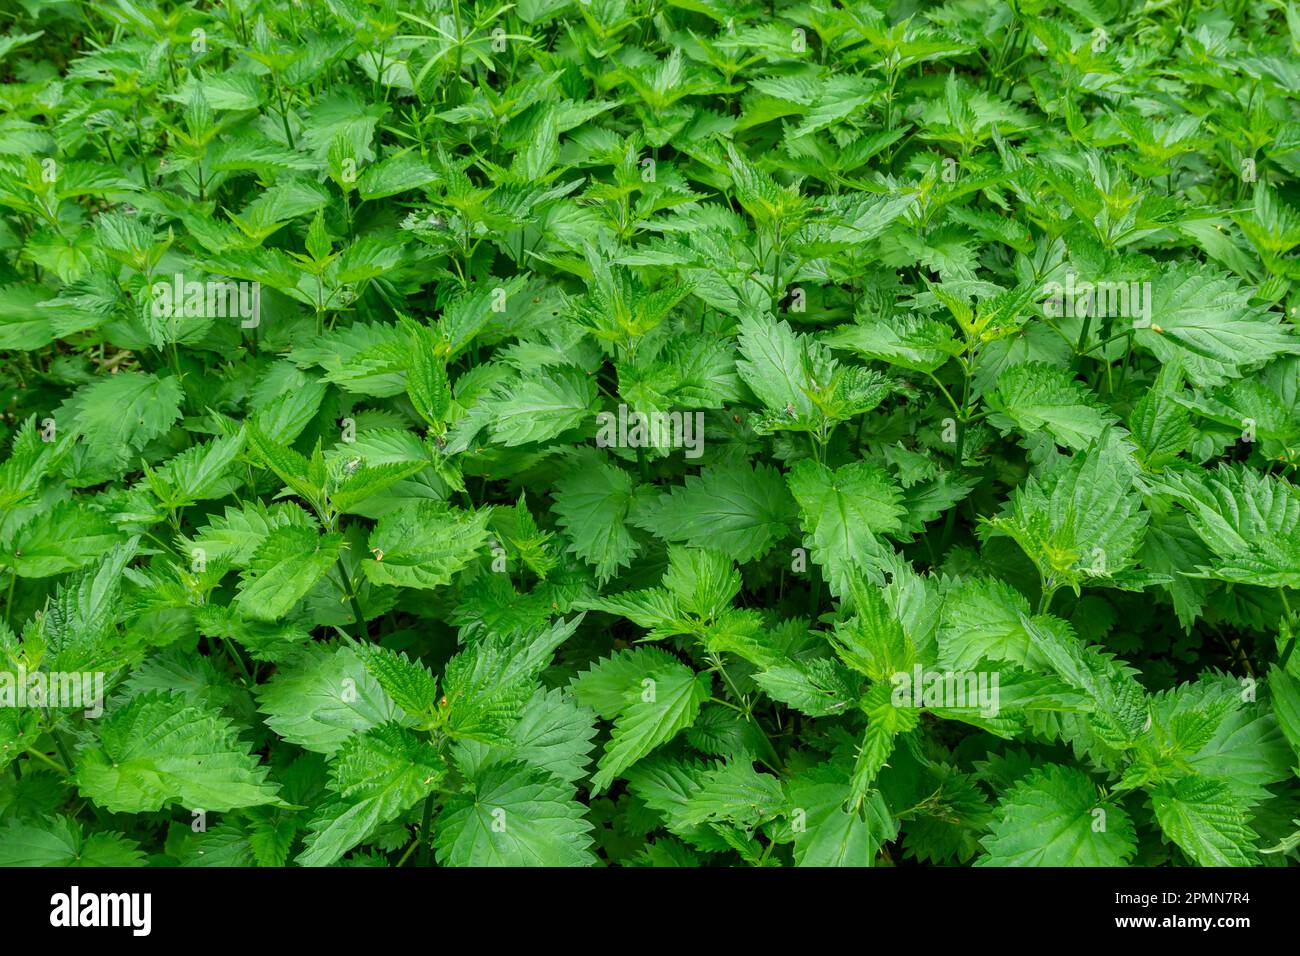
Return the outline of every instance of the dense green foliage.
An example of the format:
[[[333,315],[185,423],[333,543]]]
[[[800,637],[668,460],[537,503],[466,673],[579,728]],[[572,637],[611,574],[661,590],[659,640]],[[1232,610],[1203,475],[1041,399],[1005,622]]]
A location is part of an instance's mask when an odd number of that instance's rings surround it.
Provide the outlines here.
[[[10,865],[1285,865],[1299,845],[1300,655],[1291,654],[1300,601],[1300,333],[1300,12],[1294,4],[1156,0],[884,2],[699,0],[237,0],[209,2],[22,0],[0,15],[0,438],[0,863]],[[75,698],[101,679],[102,701]]]

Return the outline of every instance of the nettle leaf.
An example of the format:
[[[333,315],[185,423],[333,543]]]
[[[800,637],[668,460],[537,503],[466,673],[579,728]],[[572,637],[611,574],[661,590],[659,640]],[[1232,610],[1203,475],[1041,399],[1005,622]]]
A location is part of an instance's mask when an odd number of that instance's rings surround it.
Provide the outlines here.
[[[1279,354],[1300,352],[1300,339],[1291,328],[1251,303],[1250,293],[1233,276],[1193,263],[1170,264],[1151,284],[1151,324],[1138,326],[1134,336],[1135,342],[1155,354],[1162,362],[1180,361],[1190,381],[1201,386],[1219,384],[1242,375]]]
[[[684,484],[642,505],[632,515],[633,524],[666,540],[721,550],[743,563],[764,555],[787,531],[794,516],[792,501],[779,472],[768,466],[751,467],[741,464],[707,467],[698,475],[687,476]]]
[[[1044,430],[1058,443],[1077,450],[1087,449],[1108,425],[1118,420],[1100,407],[1086,387],[1071,378],[1065,371],[1041,362],[1033,362],[1010,367],[999,377],[996,390],[986,396],[990,406],[1015,425],[1020,432],[1031,440]]]
[[[572,787],[556,777],[516,762],[486,768],[472,783],[468,791],[449,799],[436,820],[434,843],[439,863],[449,866],[589,866],[597,862],[590,850],[593,825],[584,818],[582,806],[574,800]]]
[[[191,554],[198,548],[207,562],[227,559],[236,567],[245,567],[261,544],[274,529],[291,525],[315,530],[318,526],[316,520],[300,507],[292,502],[284,502],[267,506],[258,501],[250,501],[239,507],[227,506],[222,514],[208,516],[208,523],[200,527],[192,537],[180,539],[186,554]]]
[[[242,432],[195,445],[170,460],[156,470],[146,471],[146,483],[157,496],[164,508],[175,509],[203,500],[224,497],[240,485],[240,481],[231,474],[232,467],[244,446],[244,436]]]
[[[592,780],[592,787],[597,791],[605,789],[626,769],[693,723],[710,692],[711,681],[708,673],[698,673],[675,661],[643,672],[634,686],[626,688],[614,721],[612,734]],[[580,683],[575,688],[580,700],[587,699]]]
[[[845,810],[849,795],[849,778],[847,770],[828,763],[796,776],[791,782],[789,792],[792,819],[796,819],[803,825],[795,829],[794,854],[796,865],[806,867],[856,867],[873,865],[882,845],[897,836],[899,827],[879,792],[868,795],[861,813]]]
[[[1268,680],[1274,713],[1279,727],[1294,750],[1300,755],[1300,680],[1275,665],[1269,672]]]
[[[248,568],[242,573],[238,594],[233,605],[243,616],[255,620],[270,621],[284,617],[333,566],[339,555],[342,538],[339,534],[322,535],[310,529],[291,525],[278,528],[270,532],[250,557]]]
[[[489,403],[492,439],[508,447],[548,441],[594,417],[595,382],[580,369],[568,365],[542,374],[527,376],[499,388],[496,396]]]
[[[1178,400],[1177,392],[1182,378],[1181,369],[1176,365],[1164,365],[1151,388],[1138,400],[1129,416],[1128,424],[1139,447],[1139,457],[1148,471],[1159,471],[1175,461],[1192,446],[1193,430],[1190,414]]]
[[[397,395],[405,391],[405,375],[409,362],[409,344],[406,333],[400,326],[381,323],[355,323],[318,337],[313,344],[295,349],[288,357],[301,368],[317,366],[325,371],[325,380],[353,393],[380,397]]]
[[[842,326],[822,340],[828,346],[852,351],[864,358],[880,361],[911,371],[933,373],[962,351],[962,345],[954,339],[952,326],[936,319],[913,315],[880,317],[863,316],[858,324]]]
[[[308,750],[330,754],[355,734],[400,718],[401,711],[351,647],[313,644],[301,649],[280,665],[275,676],[258,688],[259,706],[268,726],[284,739]]]
[[[0,831],[0,866],[13,867],[135,867],[145,865],[145,857],[136,842],[116,833],[85,833],[81,823],[60,814],[36,825],[11,819],[4,831]]]
[[[124,468],[130,460],[132,452],[140,450],[147,443],[165,433],[179,417],[182,394],[181,382],[174,376],[159,377],[148,373],[124,372],[79,389],[65,406],[70,426],[80,436],[95,459],[113,467]]]
[[[1042,631],[1050,631],[1067,626],[1065,622],[1045,615],[1030,617],[1029,601],[1007,582],[989,578],[974,578],[963,582],[948,595],[944,602],[939,640],[939,659],[942,664],[955,670],[972,670],[982,660],[1005,661],[1043,670],[1048,664],[1035,649],[1032,636],[1025,623],[1027,619]]]
[[[325,803],[313,818],[302,851],[295,860],[302,866],[328,866],[372,834],[378,826],[392,819],[433,792],[446,771],[445,763],[434,746],[396,723],[385,723],[347,739],[331,759],[330,786],[336,796]]]
[[[417,661],[410,660],[406,655],[375,645],[356,643],[353,647],[364,663],[367,670],[393,702],[412,718],[428,720],[434,713],[438,696],[436,678]]]
[[[602,582],[609,579],[619,568],[628,565],[639,549],[626,522],[634,499],[634,482],[626,471],[600,458],[594,450],[579,449],[567,474],[556,482],[553,494],[556,520],[569,539],[568,549],[593,567]]]
[[[1089,727],[1105,745],[1122,749],[1132,745],[1150,718],[1148,705],[1141,685],[1119,665],[1078,641],[1068,626],[1049,617],[1033,620],[1022,616],[1021,623],[1028,635],[1034,652],[1066,683],[1082,692],[1093,704]]]
[[[847,590],[849,578],[859,573],[878,574],[886,562],[886,555],[893,550],[880,539],[880,535],[901,529],[900,491],[885,470],[865,462],[850,463],[834,471],[815,461],[803,460],[787,474],[788,485],[798,504],[813,559],[824,568],[833,593],[842,594]]]
[[[786,797],[778,778],[756,771],[748,761],[734,760],[701,775],[698,789],[690,797],[679,818],[684,825],[693,826],[708,822],[729,822],[749,829],[762,821],[774,818],[784,807]]]
[[[407,506],[382,517],[369,538],[370,557],[362,561],[362,569],[369,580],[375,583],[429,589],[448,584],[456,573],[468,565],[480,551],[488,536],[487,525],[491,517],[491,509],[469,512],[449,508],[438,502],[426,501]]]
[[[843,712],[853,701],[855,694],[854,682],[843,669],[828,659],[815,659],[805,662],[796,662],[771,666],[755,674],[753,680],[770,698],[812,717],[821,717]]]
[[[1300,586],[1300,496],[1292,484],[1242,466],[1222,464],[1215,472],[1181,472],[1167,474],[1155,486],[1187,510],[1190,526],[1216,557],[1196,570],[1202,575],[1222,580],[1270,586]]]
[[[156,692],[141,695],[103,718],[96,741],[78,753],[75,783],[84,797],[112,812],[150,812],[171,805],[220,811],[275,802],[277,787],[266,781],[268,771],[250,752],[249,744],[241,742],[229,720],[203,705],[188,702],[183,696]]]
[[[25,503],[35,493],[43,479],[68,453],[75,436],[57,437],[57,430],[52,434],[46,429],[52,420],[47,419],[44,427],[38,431],[36,415],[27,418],[15,432],[9,451],[9,457],[0,464],[0,507],[9,508]],[[47,437],[56,439],[50,442]]]
[[[468,740],[458,742],[455,748],[456,763],[469,776],[477,776],[481,769],[492,764],[518,761],[545,771],[566,782],[574,783],[586,775],[596,732],[594,712],[578,703],[575,697],[557,688],[549,691],[538,688],[509,733],[509,743],[492,746]]]
[[[773,321],[758,317],[747,317],[741,321],[739,345],[743,359],[736,364],[740,376],[767,408],[784,414],[792,420],[812,421],[816,415],[815,407],[807,392],[819,382],[828,381],[831,373],[831,360],[826,350],[806,337],[793,332],[786,321]]]
[[[1194,863],[1201,866],[1249,866],[1256,862],[1255,849],[1257,837],[1249,827],[1247,810],[1233,799],[1230,786],[1223,781],[1205,777],[1189,776],[1153,791],[1151,798],[1156,817],[1163,832],[1185,852]]]
[[[39,512],[17,528],[0,543],[0,558],[21,577],[38,578],[54,576],[83,566],[111,549],[121,541],[121,536],[109,518],[83,501],[64,501],[47,510]]]
[[[445,726],[450,736],[492,744],[509,743],[509,730],[519,718],[536,689],[536,676],[548,665],[555,650],[576,629],[582,616],[516,633],[486,634],[449,661],[444,672],[443,685],[446,703]]]
[[[1100,790],[1084,772],[1068,767],[1053,765],[1035,770],[1019,782],[999,801],[989,835],[981,841],[986,854],[976,861],[976,866],[1124,866],[1137,850],[1134,823],[1120,806],[1103,800]]]
[[[417,157],[408,152],[391,156],[380,162],[367,167],[357,180],[356,187],[361,200],[371,200],[391,196],[428,185],[437,179],[437,173]]]
[[[315,508],[318,508],[324,496],[324,483],[322,474],[314,474],[313,462],[293,449],[286,446],[264,432],[254,422],[247,422],[246,427],[250,446],[257,458],[291,489]]]
[[[621,651],[602,660],[573,679],[572,687],[578,701],[593,710],[604,719],[611,720],[621,712],[630,693],[644,691],[643,682],[653,670],[667,668],[679,663],[678,658],[661,648],[642,646]]]
[[[1032,476],[1014,493],[1003,514],[988,521],[985,530],[989,535],[1005,535],[1012,538],[1036,565],[1046,591],[1066,584],[1077,592],[1082,583],[1113,580],[1132,565],[1143,538],[1148,518],[1133,487],[1138,468],[1128,448],[1117,432],[1110,429],[1089,450],[1057,464],[1040,477]]]

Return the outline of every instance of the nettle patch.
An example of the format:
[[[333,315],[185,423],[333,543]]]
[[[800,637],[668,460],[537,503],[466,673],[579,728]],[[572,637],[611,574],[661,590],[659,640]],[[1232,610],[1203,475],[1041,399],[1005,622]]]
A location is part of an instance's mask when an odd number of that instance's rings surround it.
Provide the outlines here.
[[[0,35],[0,388],[0,863],[23,865],[1285,865],[1299,846],[1300,655],[1292,654],[1300,605],[1300,338],[1296,326],[1300,233],[1300,12],[1294,4],[956,1],[945,5],[611,0],[178,2],[18,3]]]

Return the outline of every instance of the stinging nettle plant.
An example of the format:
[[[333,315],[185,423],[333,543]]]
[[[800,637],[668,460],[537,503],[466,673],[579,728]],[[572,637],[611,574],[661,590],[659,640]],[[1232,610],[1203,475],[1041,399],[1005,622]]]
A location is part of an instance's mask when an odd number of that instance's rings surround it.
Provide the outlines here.
[[[1062,2],[899,4],[613,0],[319,0],[216,3],[19,4],[0,40],[0,863],[12,866],[1282,866],[1300,861],[1300,490],[1300,174],[1297,6]]]

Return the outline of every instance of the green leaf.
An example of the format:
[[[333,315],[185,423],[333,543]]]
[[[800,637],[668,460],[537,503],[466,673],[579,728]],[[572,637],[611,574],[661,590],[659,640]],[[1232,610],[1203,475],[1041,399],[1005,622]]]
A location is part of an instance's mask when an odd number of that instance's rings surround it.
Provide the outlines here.
[[[544,374],[529,376],[504,389],[491,403],[491,433],[494,440],[508,447],[548,441],[594,417],[596,386],[594,380],[581,370],[570,366],[563,366]]]
[[[347,739],[331,759],[330,785],[336,796],[324,804],[313,818],[301,852],[295,860],[301,866],[325,866],[336,862],[343,854],[368,838],[378,826],[394,818],[435,791],[446,770],[445,763],[434,746],[411,731],[394,723],[385,723]]]
[[[741,562],[748,562],[762,556],[785,534],[794,515],[794,508],[779,472],[767,465],[724,464],[705,468],[700,474],[687,476],[684,484],[646,503],[633,513],[633,524],[671,542],[685,542],[694,546],[716,549]]]
[[[265,781],[269,769],[261,766],[226,718],[177,694],[146,693],[102,718],[97,741],[79,752],[74,779],[81,794],[110,812],[147,813],[170,805],[221,812],[275,802],[277,787]]]
[[[1249,827],[1247,814],[1233,799],[1228,785],[1223,781],[1205,777],[1189,776],[1154,790],[1151,796],[1156,818],[1165,834],[1184,851],[1195,864],[1202,866],[1249,866],[1256,862],[1255,850],[1256,836]]]
[[[0,832],[0,867],[136,867],[145,865],[145,857],[135,841],[113,832],[94,832],[85,836],[81,823],[60,814],[36,825],[11,819],[4,831]]]
[[[456,573],[466,567],[480,551],[487,538],[487,525],[491,515],[490,509],[468,512],[450,508],[438,502],[421,501],[384,515],[369,537],[371,557],[364,560],[361,566],[367,578],[374,583],[426,589],[432,589],[448,584]]]
[[[295,503],[287,502],[267,506],[258,501],[250,501],[239,507],[227,506],[222,514],[208,515],[206,524],[201,526],[191,537],[181,539],[186,553],[191,554],[195,548],[202,549],[205,559],[210,562],[228,559],[234,567],[246,567],[253,555],[273,529],[291,525],[316,530],[317,522]]]
[[[1058,443],[1077,450],[1085,449],[1100,436],[1107,425],[1115,423],[1117,419],[1100,407],[1086,387],[1072,378],[1065,371],[1042,362],[1032,362],[1010,367],[999,377],[996,390],[987,395],[989,406],[1011,421],[1022,433],[1031,439],[1044,430]]]
[[[739,375],[768,409],[798,420],[813,421],[817,414],[808,390],[828,381],[832,370],[832,362],[826,350],[816,343],[793,332],[787,322],[769,320],[755,316],[748,316],[741,320],[739,346],[744,358],[736,364]]]
[[[1181,472],[1165,474],[1156,486],[1186,509],[1192,529],[1218,559],[1195,570],[1202,576],[1268,587],[1300,587],[1300,495],[1292,484],[1241,465],[1221,464],[1215,472]]]
[[[175,376],[162,377],[142,372],[123,372],[79,389],[65,406],[71,417],[71,427],[82,437],[95,459],[116,468],[125,468],[133,451],[141,449],[150,441],[164,434],[181,414],[182,386]]]
[[[789,791],[790,815],[794,833],[794,861],[799,867],[851,867],[872,866],[882,845],[898,835],[898,826],[879,792],[872,793],[866,800],[863,813],[852,813],[845,810],[849,795],[848,774],[841,767],[828,763],[807,771],[791,780]]]
[[[318,508],[323,497],[323,486],[311,479],[312,465],[303,455],[281,444],[262,432],[256,424],[248,422],[246,426],[250,448],[287,486],[314,507]]]
[[[599,454],[593,450],[580,449],[572,458],[573,466],[556,484],[553,492],[556,520],[569,539],[568,549],[593,566],[600,581],[607,581],[619,567],[626,566],[637,553],[637,545],[626,523],[633,498],[633,482],[629,474],[615,465],[600,459]]]
[[[864,318],[858,324],[842,326],[821,341],[832,348],[851,350],[863,358],[885,362],[912,371],[931,374],[963,351],[961,344],[954,339],[951,326],[938,320],[921,316],[908,315]]]
[[[516,763],[488,767],[465,791],[450,798],[440,812],[435,824],[434,844],[439,864],[452,867],[543,866],[590,866],[597,862],[590,850],[592,824],[585,819],[583,806],[574,800],[571,786],[547,773]]]
[[[338,557],[342,540],[341,534],[320,535],[311,529],[294,526],[284,526],[271,531],[252,555],[247,569],[241,573],[239,592],[233,605],[243,616],[253,620],[270,621],[283,617],[333,566]]]
[[[62,502],[36,514],[13,530],[0,544],[0,561],[13,568],[20,577],[35,578],[49,577],[82,567],[110,550],[121,541],[121,536],[107,517],[83,501],[72,500]]]
[[[775,777],[755,770],[749,761],[735,759],[701,775],[698,789],[690,797],[679,818],[686,826],[696,826],[703,823],[727,822],[749,829],[761,822],[775,817],[785,806],[785,796],[779,780]]]
[[[444,671],[443,684],[447,709],[445,724],[448,733],[455,738],[477,740],[491,744],[509,744],[509,730],[520,717],[536,688],[536,677],[547,665],[555,649],[574,632],[583,617],[578,617],[517,633],[485,634],[449,661]]]
[[[244,446],[244,434],[240,432],[205,443],[197,444],[171,459],[157,470],[146,474],[147,482],[165,508],[172,509],[181,508],[202,500],[225,497],[241,483],[231,475],[231,469]]]
[[[1131,566],[1143,539],[1147,517],[1132,486],[1138,469],[1129,449],[1114,430],[1110,430],[1088,451],[1056,465],[1040,476],[1031,476],[1013,495],[1003,514],[988,521],[983,530],[990,535],[1004,534],[1014,539],[1036,566],[1046,589],[1067,585],[1077,592],[1083,582],[1102,582],[1116,577]]]
[[[812,717],[820,717],[844,712],[854,700],[854,688],[848,675],[832,661],[825,659],[814,660],[770,667],[753,675],[755,683],[772,699]]]
[[[622,711],[631,693],[640,694],[644,689],[642,681],[655,671],[670,668],[680,661],[670,653],[658,647],[640,646],[620,651],[600,661],[571,680],[571,685],[577,699],[583,705],[591,708],[604,719],[612,720]]]
[[[1269,670],[1268,681],[1273,710],[1280,728],[1294,751],[1300,755],[1300,680],[1275,665]]]
[[[367,167],[357,180],[356,187],[360,198],[367,201],[391,196],[428,185],[436,179],[438,174],[411,152],[404,152],[389,157],[383,161]]]
[[[606,789],[624,770],[693,723],[702,704],[710,695],[710,676],[706,673],[698,674],[685,665],[678,663],[651,672],[625,696],[619,715],[615,720],[612,734],[591,783],[594,793]]]
[[[455,748],[456,762],[467,776],[477,776],[481,769],[491,764],[518,761],[545,771],[564,781],[573,783],[586,775],[596,733],[595,713],[578,703],[573,695],[556,688],[548,692],[539,688],[526,705],[517,722],[509,732],[509,742],[492,746],[469,740],[459,741]]]
[[[311,644],[280,665],[275,675],[258,689],[259,706],[268,727],[285,740],[309,750],[327,754],[333,753],[351,736],[398,718],[401,712],[353,649],[346,646],[331,647],[321,644]]]
[[[356,643],[354,648],[365,664],[366,668],[396,705],[413,718],[428,720],[434,712],[438,697],[436,678],[423,665],[409,659],[405,654],[393,651],[378,645]]]
[[[999,801],[989,835],[981,840],[986,854],[977,861],[976,866],[1125,866],[1137,850],[1133,822],[1121,807],[1103,800],[1097,786],[1079,769],[1050,764],[1025,776]]]
[[[1151,325],[1136,328],[1135,343],[1151,351],[1162,363],[1181,362],[1192,383],[1203,386],[1220,384],[1234,378],[1280,354],[1300,352],[1300,337],[1276,315],[1270,315],[1251,303],[1250,293],[1232,276],[1193,262],[1169,264],[1151,286]]]
[[[808,533],[806,541],[816,562],[824,568],[832,593],[843,594],[848,588],[850,578],[858,574],[880,574],[892,549],[878,536],[900,529],[902,512],[898,487],[882,468],[865,462],[853,462],[834,471],[819,463],[805,458],[786,475],[790,489],[799,505],[802,525]]]
[[[116,618],[120,608],[124,572],[136,553],[138,538],[133,538],[105,555],[96,566],[83,569],[59,584],[52,599],[45,608],[40,635],[46,644],[43,662],[52,671],[70,672],[109,671],[125,665],[130,658],[129,649],[124,647],[116,629]]]

